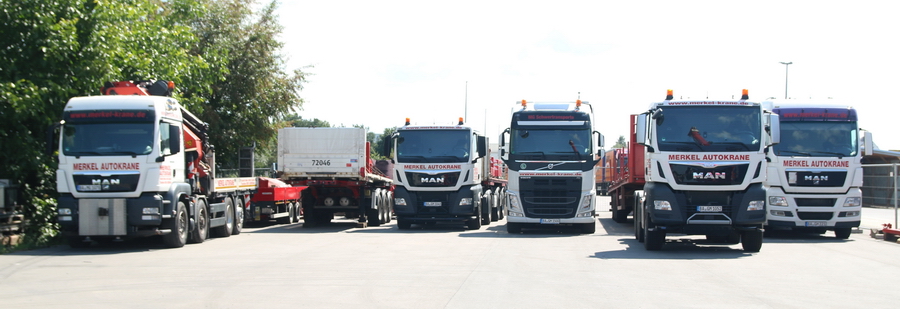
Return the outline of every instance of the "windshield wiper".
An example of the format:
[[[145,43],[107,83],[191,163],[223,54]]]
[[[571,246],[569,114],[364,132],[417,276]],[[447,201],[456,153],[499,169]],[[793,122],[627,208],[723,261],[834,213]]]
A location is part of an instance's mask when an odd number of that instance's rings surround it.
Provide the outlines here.
[[[786,150],[781,150],[777,152],[780,156],[781,153],[789,153],[802,155],[807,156],[811,156],[811,154],[806,152],[801,152]]]
[[[743,146],[744,149],[750,151],[748,150],[752,150],[746,144],[739,142],[710,142],[713,144],[732,145],[739,145]],[[729,150],[731,150],[730,148]]]
[[[425,161],[425,157],[423,156],[404,155],[402,156],[398,156],[398,161],[403,162],[421,163]]]
[[[458,160],[459,162],[463,162],[466,160],[465,159],[458,156],[446,155],[448,156],[433,156],[428,158],[437,158],[444,159],[443,162],[454,162]]]
[[[702,150],[702,145],[696,142],[692,142],[674,141],[666,141],[660,143],[667,143],[685,145],[687,145],[698,146],[696,147]],[[678,150],[682,151],[689,150],[694,147],[684,149],[686,148],[679,148]]]
[[[542,156],[542,157],[546,157],[546,154],[542,151],[526,151],[524,152],[518,152],[514,154],[517,155],[521,155],[538,154]]]
[[[849,156],[847,154],[834,152],[818,151],[814,151],[813,153],[831,154],[836,156],[840,159],[841,159],[845,156]]]

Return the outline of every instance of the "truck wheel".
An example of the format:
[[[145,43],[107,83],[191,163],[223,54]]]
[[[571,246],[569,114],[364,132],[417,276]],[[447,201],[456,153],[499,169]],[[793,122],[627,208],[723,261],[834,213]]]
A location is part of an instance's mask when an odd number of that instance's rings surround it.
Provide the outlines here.
[[[508,201],[505,188],[499,192],[500,193],[498,197],[498,220],[501,220],[505,218],[504,211],[506,210],[507,206],[507,201]]]
[[[491,221],[491,202],[492,200],[490,195],[488,195],[483,199],[482,203],[483,202],[481,206],[481,225],[485,226],[490,225]]]
[[[850,228],[837,228],[834,230],[835,236],[836,238],[841,239],[848,239],[852,233],[852,229]]]
[[[232,229],[232,235],[237,235],[241,233],[244,222],[244,204],[242,203],[242,199],[238,198],[234,198],[235,208],[235,222]]]
[[[517,234],[521,233],[522,229],[522,227],[519,223],[515,223],[507,222],[507,232],[511,234]]]
[[[287,216],[277,218],[275,223],[282,224],[290,224],[293,218],[293,205],[290,203],[285,203],[283,207],[285,208],[284,210],[287,214]]]
[[[405,219],[398,218],[397,221],[397,223],[398,229],[405,230],[410,229],[411,227],[411,222]]]
[[[635,219],[633,225],[635,238],[641,243],[645,242],[645,237],[641,218],[642,218],[642,216],[640,212],[640,208],[636,205],[634,217]]]
[[[476,209],[476,218],[467,220],[467,227],[472,230],[477,230],[481,228],[482,224],[482,219],[481,209],[479,208],[480,209]]]
[[[584,234],[594,234],[596,231],[596,222],[590,222],[592,223],[582,224],[581,227],[581,233]]]
[[[171,229],[170,233],[162,236],[163,243],[166,247],[173,248],[179,248],[184,246],[187,241],[189,224],[188,223],[188,215],[185,209],[185,204],[181,201],[179,201],[176,206],[176,212],[174,217],[165,221],[163,225],[165,229]]]
[[[666,232],[658,228],[650,229],[651,222],[647,216],[645,216],[643,226],[644,224],[644,241],[645,249],[649,251],[656,251],[661,250],[665,242],[665,238]]]
[[[209,217],[207,208],[204,200],[200,199],[197,203],[196,228],[191,232],[190,243],[201,243],[205,241],[208,237],[209,229]]]
[[[491,198],[491,203],[490,205],[491,209],[491,213],[490,218],[492,222],[495,222],[500,220],[500,211],[499,194],[500,194],[499,190],[494,193],[492,193]]]
[[[229,237],[233,229],[235,219],[234,210],[234,206],[231,198],[225,198],[226,206],[225,214],[226,218],[226,225],[216,227],[211,230],[213,236],[218,237]]]
[[[754,230],[750,231],[745,231],[740,234],[742,239],[741,243],[742,247],[745,252],[759,252],[761,248],[763,241],[763,231],[759,230]]]

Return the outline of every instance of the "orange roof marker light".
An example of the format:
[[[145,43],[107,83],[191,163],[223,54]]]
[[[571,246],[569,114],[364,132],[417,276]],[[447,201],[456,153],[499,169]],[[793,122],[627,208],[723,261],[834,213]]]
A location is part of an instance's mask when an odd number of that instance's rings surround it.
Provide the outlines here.
[[[521,100],[521,104],[523,108],[525,108],[527,104],[526,100],[522,99],[524,100]]]
[[[749,89],[742,89],[742,93],[741,100],[747,100],[749,99],[748,90]]]
[[[463,117],[459,117],[458,125],[462,125],[464,124]]]
[[[410,125],[410,118],[408,117],[406,118],[405,119],[405,125]]]
[[[576,107],[580,107],[582,103],[583,102],[579,99],[577,100],[576,101]]]
[[[666,100],[672,100],[674,96],[673,95],[673,91],[672,89],[668,89],[667,91]]]

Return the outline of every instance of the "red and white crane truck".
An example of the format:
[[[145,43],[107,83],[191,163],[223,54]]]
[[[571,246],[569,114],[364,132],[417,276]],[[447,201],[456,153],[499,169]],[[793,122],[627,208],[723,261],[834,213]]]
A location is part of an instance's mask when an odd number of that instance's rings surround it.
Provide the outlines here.
[[[859,227],[861,222],[863,171],[861,160],[866,155],[871,155],[873,149],[871,133],[859,129],[857,111],[849,105],[817,100],[785,100],[781,101],[764,102],[772,105],[772,112],[779,114],[782,140],[767,153],[768,175],[766,183],[768,198],[768,219],[766,225],[767,231],[780,229],[823,232],[831,229],[839,240],[849,238],[854,227]]]
[[[457,125],[411,125],[408,117],[404,126],[398,128],[396,132],[385,141],[385,153],[389,153],[394,163],[394,178],[397,184],[393,200],[399,229],[408,229],[414,224],[435,224],[439,222],[453,222],[464,223],[470,229],[478,229],[504,217],[506,186],[507,181],[503,177],[503,162],[488,155],[488,139],[469,126],[464,125],[463,119],[459,118]]]
[[[358,227],[377,226],[392,221],[393,181],[376,168],[370,156],[370,145],[366,140],[366,131],[362,128],[299,128],[293,127],[280,129],[278,133],[278,145],[277,162],[279,178],[286,183],[296,187],[306,187],[302,192],[301,200],[304,227],[313,227],[319,224],[330,222],[336,214],[342,213],[348,218],[358,218]]]
[[[740,100],[675,100],[670,89],[665,100],[651,105],[649,110],[638,115],[632,115],[631,138],[626,157],[620,159],[628,160],[611,187],[613,218],[619,222],[624,222],[627,215],[633,211],[636,238],[645,244],[646,250],[659,250],[664,246],[667,234],[705,235],[710,241],[734,244],[740,242],[746,252],[759,252],[763,241],[763,225],[766,219],[766,190],[763,185],[766,178],[765,151],[780,140],[778,115],[766,110],[761,103],[748,101],[748,95],[745,89]]]
[[[244,211],[257,187],[257,177],[216,178],[214,147],[207,141],[210,133],[208,125],[184,108],[172,95],[175,83],[158,80],[106,82],[99,96],[76,97],[69,100],[63,112],[60,131],[57,178],[58,202],[58,219],[61,230],[73,248],[88,246],[92,240],[107,241],[133,237],[161,235],[164,244],[169,247],[181,247],[187,242],[201,243],[207,238],[209,233],[222,237],[240,233],[243,225]]]

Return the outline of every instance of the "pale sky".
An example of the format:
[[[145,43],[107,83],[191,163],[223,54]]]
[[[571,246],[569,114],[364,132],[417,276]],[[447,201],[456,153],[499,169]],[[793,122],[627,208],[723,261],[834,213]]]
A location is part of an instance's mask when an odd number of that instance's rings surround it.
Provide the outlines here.
[[[857,108],[861,127],[872,132],[878,148],[900,150],[900,136],[897,132],[898,93],[900,89],[900,44],[898,6],[894,1],[454,1],[328,1],[282,0],[278,13],[285,28],[282,39],[289,69],[313,66],[304,70],[312,74],[300,95],[307,101],[299,114],[307,119],[318,118],[336,125],[362,124],[379,134],[387,127],[401,126],[407,116],[416,124],[455,124],[459,117],[466,117],[466,123],[481,130],[494,142],[501,130],[509,126],[510,109],[520,100],[570,102],[579,98],[592,104],[595,112],[595,129],[605,135],[607,150],[620,136],[628,134],[628,115],[642,112],[653,102],[662,101],[668,88],[678,97],[729,99],[740,96],[741,89],[749,89],[751,101],[785,97],[785,62],[794,62],[788,66],[788,97],[834,99]]]

